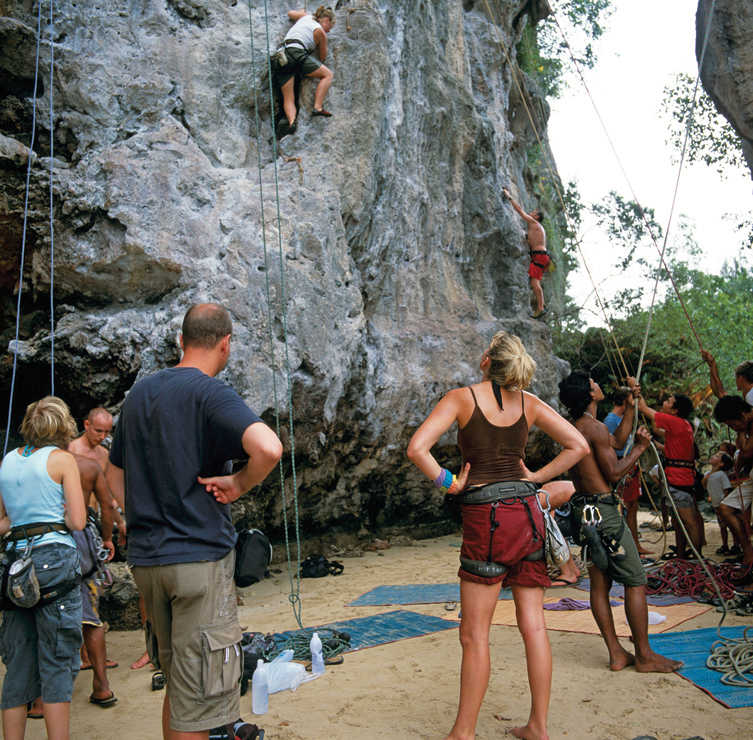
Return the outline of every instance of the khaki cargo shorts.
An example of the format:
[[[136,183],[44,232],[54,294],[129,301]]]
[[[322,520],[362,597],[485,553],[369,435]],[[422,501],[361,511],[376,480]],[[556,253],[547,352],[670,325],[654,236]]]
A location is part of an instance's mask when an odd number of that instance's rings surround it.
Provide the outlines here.
[[[236,721],[240,715],[239,687],[242,670],[241,630],[238,622],[236,596],[233,578],[235,554],[234,549],[219,561],[153,566],[134,566],[132,571],[140,593],[145,601],[147,620],[147,649],[152,662],[163,670],[167,678],[167,693],[170,703],[170,727],[178,732],[199,732]]]

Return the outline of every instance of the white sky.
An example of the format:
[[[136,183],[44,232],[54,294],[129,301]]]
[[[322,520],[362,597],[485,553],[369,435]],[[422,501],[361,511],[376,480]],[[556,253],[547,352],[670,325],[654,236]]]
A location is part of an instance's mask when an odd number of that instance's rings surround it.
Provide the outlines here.
[[[666,229],[678,167],[671,160],[679,158],[665,141],[667,124],[660,111],[663,88],[680,72],[697,75],[695,52],[695,13],[698,0],[613,0],[615,11],[606,23],[608,29],[595,46],[598,58],[596,68],[583,74],[641,205],[655,209],[657,221]],[[584,203],[596,202],[613,189],[629,199],[631,194],[581,82],[571,75],[569,87],[552,104],[549,137],[562,181],[576,180]],[[716,273],[724,260],[736,256],[743,238],[724,214],[748,214],[753,204],[753,183],[748,172],[730,173],[725,181],[703,164],[684,165],[670,239],[682,213],[695,225],[695,235],[705,255],[697,267]],[[616,257],[592,229],[588,229],[583,250],[604,301],[608,304],[612,293],[625,284],[626,277],[615,270]],[[582,266],[569,277],[569,292],[580,305],[593,289]],[[604,323],[588,312],[582,316],[589,325]],[[643,255],[658,263],[658,254],[652,245]],[[640,280],[639,273],[627,279]]]

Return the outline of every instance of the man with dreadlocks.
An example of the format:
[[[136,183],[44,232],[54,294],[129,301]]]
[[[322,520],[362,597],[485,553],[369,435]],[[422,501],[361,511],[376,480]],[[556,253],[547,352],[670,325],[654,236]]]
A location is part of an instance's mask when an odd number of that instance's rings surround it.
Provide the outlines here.
[[[587,372],[575,371],[560,383],[560,400],[569,411],[576,427],[590,444],[592,454],[581,459],[571,471],[576,492],[571,501],[580,529],[581,540],[588,552],[591,609],[608,649],[610,669],[616,672],[632,664],[640,672],[674,672],[683,664],[652,652],[648,639],[648,614],[645,591],[646,577],[633,537],[625,525],[619,501],[612,488],[625,475],[629,473],[650,442],[650,436],[644,427],[639,428],[632,449],[618,461],[616,450],[624,447],[632,427],[634,408],[633,395],[639,395],[639,387],[633,382],[623,418],[615,434],[611,434],[605,425],[596,419],[597,403],[605,398],[602,390]],[[635,655],[624,649],[618,640],[608,596],[614,580],[625,586],[625,611],[633,636]]]

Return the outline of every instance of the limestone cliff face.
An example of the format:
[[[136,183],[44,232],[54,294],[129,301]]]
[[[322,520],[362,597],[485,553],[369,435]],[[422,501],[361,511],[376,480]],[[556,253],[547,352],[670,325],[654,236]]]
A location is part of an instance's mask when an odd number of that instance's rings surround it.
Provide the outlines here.
[[[509,184],[527,208],[535,207],[534,175],[526,165],[536,142],[498,38],[512,54],[528,2],[505,0],[491,2],[499,26],[486,17],[484,3],[467,0],[340,0],[327,61],[336,78],[327,100],[333,119],[311,118],[313,84],[304,82],[299,132],[283,140],[277,164],[281,233],[276,224],[275,176],[267,82],[264,4],[221,0],[113,0],[95,5],[64,0],[54,5],[54,194],[57,393],[70,401],[78,415],[100,402],[116,410],[136,378],[177,361],[176,339],[182,315],[192,301],[215,300],[230,308],[234,321],[233,356],[223,377],[270,421],[276,395],[286,424],[288,407],[283,320],[285,310],[295,429],[296,466],[305,529],[379,527],[387,523],[415,524],[440,518],[439,498],[403,458],[408,437],[443,392],[476,379],[479,357],[492,332],[503,327],[520,335],[539,363],[533,390],[551,402],[563,367],[553,355],[548,328],[529,318],[528,257],[522,222],[499,194]],[[25,173],[34,89],[36,2],[7,0],[0,23],[0,265],[3,352],[13,335]],[[50,48],[41,46],[36,143],[32,171],[16,411],[48,390],[49,367],[48,92]],[[280,487],[274,481],[245,504],[260,525],[280,526]],[[287,3],[269,0],[272,46],[287,29]],[[549,108],[523,76],[540,127],[544,132]],[[257,150],[252,101],[257,89],[263,133]],[[0,373],[7,389],[11,355],[5,354]],[[454,435],[441,444],[440,457],[452,454]],[[269,255],[264,262],[262,214]]]
[[[721,113],[726,117],[742,139],[746,159],[753,175],[753,4],[748,0],[717,0],[713,13],[708,43],[701,72],[702,83]],[[700,0],[696,18],[696,53],[699,63],[713,0]]]

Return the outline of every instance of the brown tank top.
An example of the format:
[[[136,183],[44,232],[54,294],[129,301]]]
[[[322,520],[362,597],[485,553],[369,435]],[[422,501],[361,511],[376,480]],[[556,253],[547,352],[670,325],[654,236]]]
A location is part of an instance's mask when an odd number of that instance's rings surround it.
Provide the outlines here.
[[[528,434],[528,426],[523,407],[523,394],[521,390],[521,417],[510,426],[498,426],[490,423],[479,408],[473,388],[469,388],[474,400],[474,411],[466,425],[458,431],[458,442],[463,458],[463,465],[468,461],[471,465],[467,487],[501,481],[520,480],[523,475],[523,464]]]

